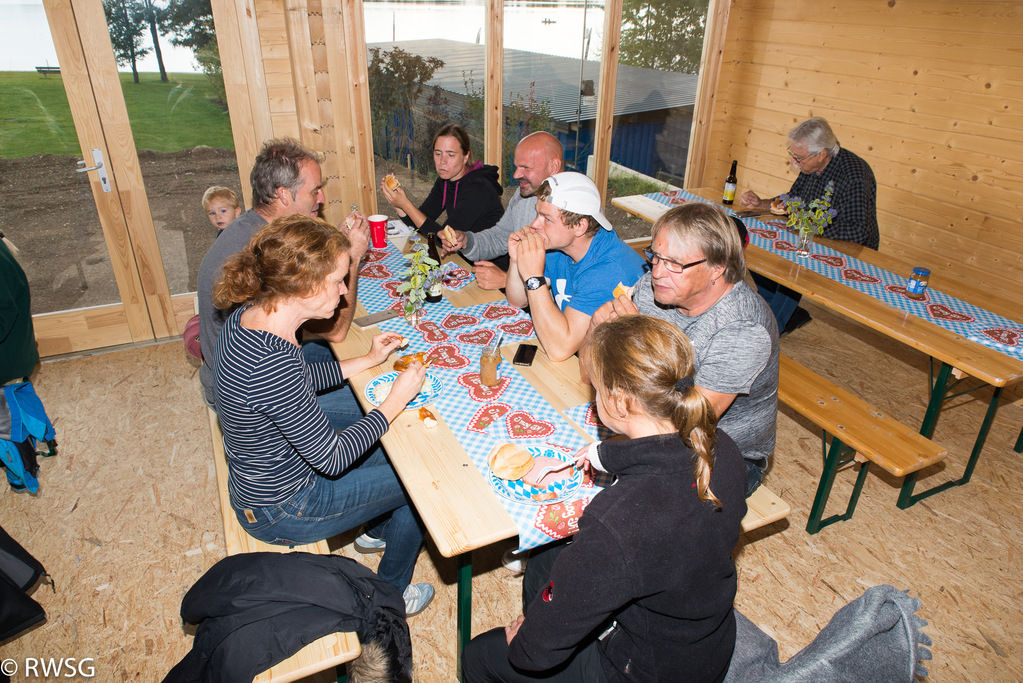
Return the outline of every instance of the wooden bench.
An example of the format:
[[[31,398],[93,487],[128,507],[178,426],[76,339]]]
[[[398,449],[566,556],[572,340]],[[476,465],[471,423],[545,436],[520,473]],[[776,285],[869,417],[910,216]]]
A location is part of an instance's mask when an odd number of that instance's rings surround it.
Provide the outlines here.
[[[749,509],[741,522],[741,532],[745,533],[785,518],[790,514],[791,508],[785,501],[761,484],[753,494],[745,500]]]
[[[60,67],[42,66],[35,67],[36,71],[44,76],[44,78],[50,75],[60,75]]]
[[[899,477],[905,477],[944,459],[948,451],[915,431],[872,407],[862,400],[782,354],[780,360],[778,399],[824,429],[825,449],[827,432],[832,434],[832,444],[824,456],[824,466],[806,529],[812,535],[823,527],[852,517],[871,462]],[[822,519],[838,468],[855,460],[862,463],[845,513]]]
[[[342,664],[358,657],[362,652],[356,633],[333,633],[314,641],[292,656],[257,676],[252,683],[287,683]],[[209,417],[227,550],[229,555],[256,552],[274,552],[285,553],[293,550],[324,555],[331,554],[326,540],[313,544],[290,547],[266,544],[250,536],[239,524],[230,503],[228,484],[228,467],[223,446],[223,435],[217,414],[209,409]]]

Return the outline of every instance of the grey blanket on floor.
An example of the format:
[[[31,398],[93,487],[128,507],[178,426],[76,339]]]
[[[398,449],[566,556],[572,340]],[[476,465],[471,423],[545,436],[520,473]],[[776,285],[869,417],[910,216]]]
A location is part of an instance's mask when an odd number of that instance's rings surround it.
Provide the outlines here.
[[[931,659],[930,638],[919,630],[928,623],[914,613],[921,607],[920,601],[888,585],[871,587],[862,596],[842,607],[814,640],[806,647],[783,664],[779,662],[777,642],[736,610],[737,633],[735,650],[725,683],[806,683],[824,681],[831,683],[913,683],[915,676],[926,677],[928,673],[919,661]]]

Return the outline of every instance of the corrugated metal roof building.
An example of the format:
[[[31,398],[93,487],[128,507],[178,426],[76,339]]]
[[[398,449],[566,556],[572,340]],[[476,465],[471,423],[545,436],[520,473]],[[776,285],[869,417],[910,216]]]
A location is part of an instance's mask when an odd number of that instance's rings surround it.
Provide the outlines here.
[[[681,74],[619,65],[614,111],[615,123],[611,155],[613,161],[652,176],[661,171],[683,176],[698,78],[696,74]],[[531,91],[535,99],[547,102],[559,136],[566,148],[566,160],[575,158],[575,131],[580,88],[580,60],[507,48],[504,52],[504,106],[509,106],[520,97],[528,97]],[[427,86],[436,86],[458,98],[466,96],[466,80],[470,75],[478,92],[485,81],[485,46],[442,39],[371,43],[369,46],[386,52],[396,47],[413,54],[442,59],[445,65],[436,71]],[[579,158],[583,161],[591,151],[596,112],[596,97],[584,97],[580,113]],[[594,80],[595,93],[599,92],[599,61],[583,61],[583,80]]]

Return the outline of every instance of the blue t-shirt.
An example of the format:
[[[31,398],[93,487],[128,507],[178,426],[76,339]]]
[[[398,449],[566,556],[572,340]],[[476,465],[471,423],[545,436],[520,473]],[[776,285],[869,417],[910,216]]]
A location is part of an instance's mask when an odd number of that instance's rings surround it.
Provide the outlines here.
[[[634,250],[618,238],[616,233],[601,229],[594,237],[585,256],[577,263],[561,251],[547,252],[544,274],[556,303],[563,313],[568,306],[590,317],[602,305],[614,298],[613,290],[620,284],[630,287],[643,275],[645,262]]]

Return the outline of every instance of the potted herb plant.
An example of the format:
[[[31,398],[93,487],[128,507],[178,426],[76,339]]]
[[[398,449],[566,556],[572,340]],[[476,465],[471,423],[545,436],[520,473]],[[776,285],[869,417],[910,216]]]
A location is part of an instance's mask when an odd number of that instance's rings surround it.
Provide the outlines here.
[[[837,214],[835,210],[831,209],[831,200],[834,189],[834,181],[828,181],[823,197],[811,201],[808,206],[801,197],[784,194],[780,197],[785,204],[789,218],[786,226],[799,231],[799,239],[796,254],[804,257],[810,255],[810,247],[815,236],[821,235]]]
[[[412,243],[412,251],[408,268],[401,273],[403,281],[397,288],[397,292],[401,293],[404,317],[409,324],[415,326],[420,322],[428,290],[436,273],[439,273],[439,263],[428,255],[426,246],[419,235],[413,234],[408,238]]]

